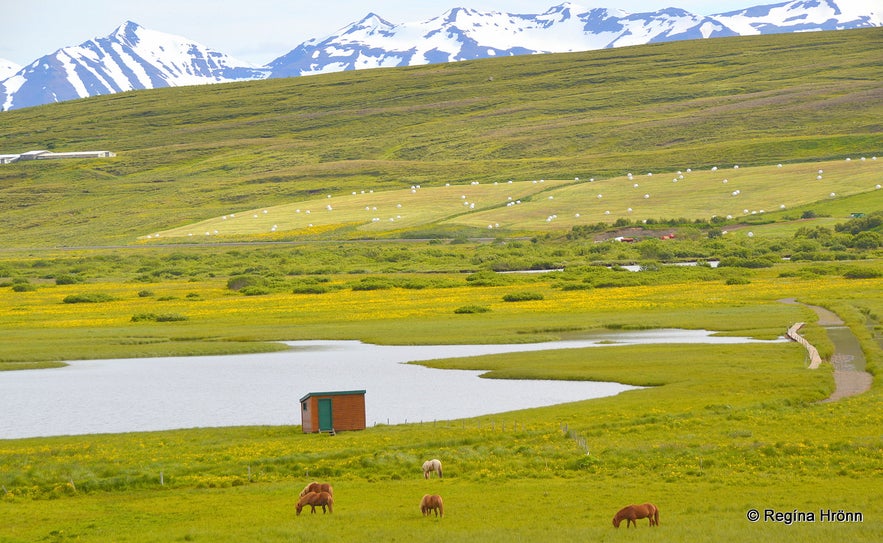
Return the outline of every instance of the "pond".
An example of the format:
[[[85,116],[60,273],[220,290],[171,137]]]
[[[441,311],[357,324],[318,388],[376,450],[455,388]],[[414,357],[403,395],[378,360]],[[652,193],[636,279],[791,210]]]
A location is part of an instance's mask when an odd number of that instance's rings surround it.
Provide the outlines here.
[[[614,395],[635,388],[617,383],[562,381],[481,379],[482,371],[439,370],[405,362],[500,353],[644,343],[739,343],[759,341],[747,338],[716,336],[704,330],[649,330],[643,331],[598,333],[581,340],[526,344],[498,345],[384,346],[351,341],[308,341],[284,342],[292,348],[286,351],[247,355],[207,356],[74,361],[64,368],[0,372],[0,439],[163,430],[180,428],[255,425],[300,425],[299,399],[310,392],[366,390],[366,421],[368,425],[451,420]]]

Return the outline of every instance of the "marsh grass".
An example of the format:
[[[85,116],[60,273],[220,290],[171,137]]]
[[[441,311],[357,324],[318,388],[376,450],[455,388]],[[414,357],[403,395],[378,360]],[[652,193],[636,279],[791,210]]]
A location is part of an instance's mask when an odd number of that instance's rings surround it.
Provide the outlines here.
[[[866,318],[882,313],[876,302],[875,279],[848,279],[844,276],[856,267],[878,271],[880,263],[782,264],[772,268],[738,272],[750,280],[728,285],[733,269],[698,267],[662,267],[656,272],[618,272],[595,267],[543,274],[448,274],[428,273],[306,276],[290,279],[280,274],[269,282],[278,284],[262,295],[248,296],[229,288],[229,280],[219,273],[239,274],[243,261],[271,270],[287,257],[273,250],[267,253],[252,251],[231,259],[226,271],[212,263],[225,261],[217,252],[188,261],[190,266],[213,268],[213,278],[193,269],[173,274],[158,274],[150,283],[151,296],[142,296],[144,284],[137,279],[144,261],[134,260],[127,272],[119,265],[110,270],[79,263],[90,272],[90,281],[69,286],[43,282],[33,292],[16,292],[10,288],[0,288],[0,326],[16,336],[16,341],[0,343],[0,368],[20,368],[21,363],[37,364],[74,359],[260,352],[285,348],[276,341],[307,339],[353,339],[388,344],[496,343],[546,341],[598,328],[703,328],[767,338],[779,336],[793,322],[814,320],[809,310],[776,302],[785,296],[818,301],[818,305],[842,304],[865,312]],[[63,303],[71,295],[103,296],[113,301],[83,304]],[[806,331],[825,356],[831,350],[825,337],[810,326]],[[503,298],[527,292],[533,299],[511,304]],[[490,310],[483,313],[456,313],[457,308],[479,306]],[[42,260],[41,273],[67,263]],[[572,284],[592,286],[589,290],[564,288]],[[157,261],[157,270],[169,269],[167,263]],[[27,262],[14,264],[28,270]],[[117,277],[97,277],[109,273]]]

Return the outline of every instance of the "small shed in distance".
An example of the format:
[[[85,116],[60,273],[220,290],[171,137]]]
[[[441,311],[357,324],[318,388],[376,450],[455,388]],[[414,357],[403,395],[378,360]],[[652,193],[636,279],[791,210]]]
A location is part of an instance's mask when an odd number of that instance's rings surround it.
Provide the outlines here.
[[[300,399],[302,422],[303,433],[332,432],[351,430],[361,430],[366,428],[365,390],[355,390],[352,391],[311,392]]]

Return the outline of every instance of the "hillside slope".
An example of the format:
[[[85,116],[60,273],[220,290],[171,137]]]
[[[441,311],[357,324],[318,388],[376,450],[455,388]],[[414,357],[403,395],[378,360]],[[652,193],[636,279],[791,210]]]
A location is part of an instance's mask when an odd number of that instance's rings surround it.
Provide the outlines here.
[[[313,77],[123,93],[4,113],[3,154],[37,149],[64,151],[107,149],[118,155],[111,159],[22,162],[0,166],[0,245],[41,246],[132,243],[144,233],[172,228],[232,212],[299,201],[327,193],[514,180],[584,178],[740,164],[746,166],[880,154],[883,149],[883,88],[880,84],[879,61],[883,31],[876,29],[681,42],[580,53],[493,59],[442,65],[339,73]]]

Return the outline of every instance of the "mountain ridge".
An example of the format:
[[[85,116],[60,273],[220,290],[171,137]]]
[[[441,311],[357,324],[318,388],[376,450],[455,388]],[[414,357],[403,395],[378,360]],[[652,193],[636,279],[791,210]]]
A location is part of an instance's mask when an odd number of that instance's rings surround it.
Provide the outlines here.
[[[311,75],[341,71],[451,62],[491,57],[583,51],[673,41],[801,31],[833,30],[881,25],[881,15],[852,0],[795,0],[707,16],[695,15],[680,8],[670,7],[650,13],[632,13],[603,7],[589,8],[568,1],[539,14],[512,14],[457,7],[429,20],[394,24],[373,12],[327,37],[310,39],[263,66],[255,66],[185,38],[148,29],[128,20],[106,37],[90,39],[76,46],[65,47],[16,70],[16,64],[0,61],[0,107],[3,111],[130,90]]]

